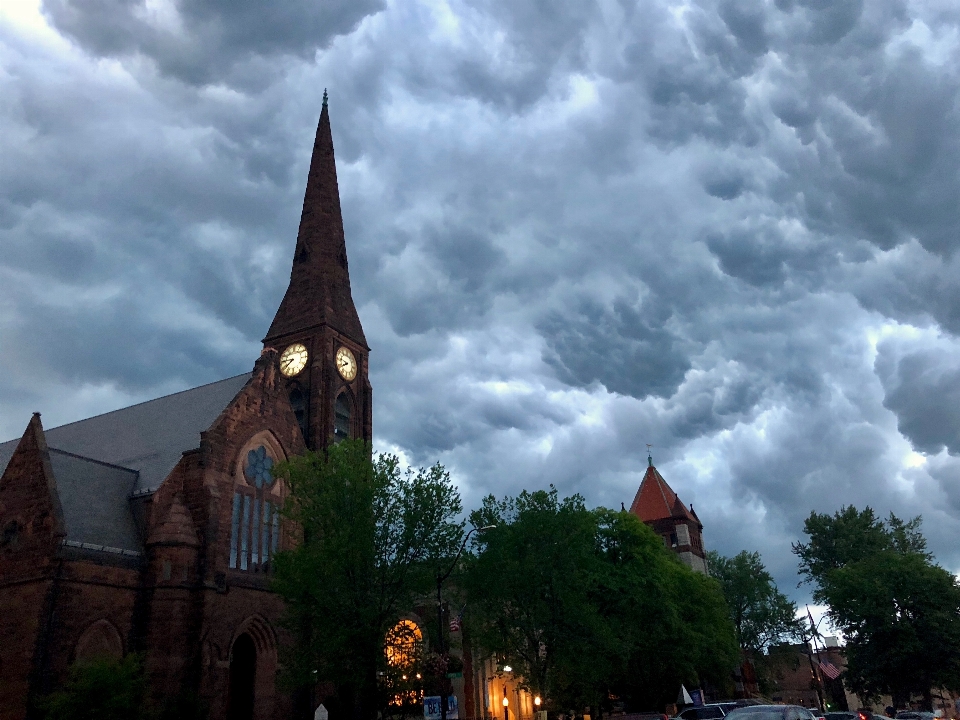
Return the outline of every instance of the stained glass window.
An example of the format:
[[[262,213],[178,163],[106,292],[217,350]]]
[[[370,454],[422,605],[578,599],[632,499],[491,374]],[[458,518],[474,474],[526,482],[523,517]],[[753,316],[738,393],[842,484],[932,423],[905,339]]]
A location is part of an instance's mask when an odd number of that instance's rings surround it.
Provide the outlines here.
[[[272,472],[275,463],[263,444],[248,452],[245,458],[243,474],[248,484],[241,484],[236,487],[233,499],[231,522],[231,536],[229,562],[229,568],[253,572],[265,572],[269,570],[269,562],[279,547],[279,508],[267,491],[275,482]]]
[[[248,452],[244,472],[245,477],[257,488],[268,487],[273,484],[272,468],[274,463],[273,459],[268,455],[265,447],[261,445],[257,448],[253,449]]]

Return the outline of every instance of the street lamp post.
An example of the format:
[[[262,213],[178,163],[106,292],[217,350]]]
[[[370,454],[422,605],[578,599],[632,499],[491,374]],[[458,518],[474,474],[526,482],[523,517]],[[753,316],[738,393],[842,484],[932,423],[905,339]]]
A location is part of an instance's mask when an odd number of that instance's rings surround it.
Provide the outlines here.
[[[504,720],[509,720],[509,712],[508,708],[509,704],[509,701],[506,694],[507,692],[506,687],[504,687],[503,694],[503,698],[502,702],[504,710]]]
[[[437,574],[438,629],[438,637],[437,641],[438,653],[442,659],[445,653],[444,646],[444,632],[442,610],[442,584],[453,571],[470,537],[474,532],[487,530],[495,528],[495,524],[478,528],[474,528],[467,533],[463,540],[456,556],[447,571],[441,574],[439,568]],[[441,681],[441,693],[440,714],[441,720],[447,720],[447,699],[446,686],[444,682],[445,676]]]
[[[534,697],[535,715],[533,720],[539,720],[539,716],[540,706],[542,701],[539,695]]]

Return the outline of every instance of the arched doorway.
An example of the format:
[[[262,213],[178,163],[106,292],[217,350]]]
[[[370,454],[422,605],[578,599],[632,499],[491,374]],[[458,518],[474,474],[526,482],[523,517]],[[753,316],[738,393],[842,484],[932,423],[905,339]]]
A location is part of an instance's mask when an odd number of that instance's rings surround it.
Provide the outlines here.
[[[254,708],[256,664],[256,648],[253,640],[249,634],[243,633],[235,640],[230,657],[230,672],[228,706],[227,716],[229,720],[252,720]]]

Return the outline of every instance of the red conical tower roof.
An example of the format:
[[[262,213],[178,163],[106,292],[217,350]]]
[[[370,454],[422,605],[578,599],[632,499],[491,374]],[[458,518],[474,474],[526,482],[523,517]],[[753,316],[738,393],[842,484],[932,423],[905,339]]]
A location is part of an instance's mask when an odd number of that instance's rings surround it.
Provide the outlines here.
[[[313,327],[328,325],[365,347],[365,337],[352,299],[330,121],[325,91],[308,177],[289,286],[263,343]]]
[[[648,458],[648,468],[629,511],[645,522],[652,522],[663,519],[672,518],[683,518],[691,520],[699,524],[699,520],[684,506],[675,493],[653,465],[652,458]]]

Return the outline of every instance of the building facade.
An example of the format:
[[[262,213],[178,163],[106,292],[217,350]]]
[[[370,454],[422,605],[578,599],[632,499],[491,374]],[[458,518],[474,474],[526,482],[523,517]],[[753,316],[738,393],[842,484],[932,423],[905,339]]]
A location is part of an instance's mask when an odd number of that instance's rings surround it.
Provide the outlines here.
[[[250,373],[45,431],[39,413],[31,417],[21,438],[0,445],[0,720],[21,720],[35,715],[34,700],[58,686],[77,659],[142,653],[150,702],[157,708],[194,700],[209,708],[211,720],[266,720],[292,717],[293,699],[277,686],[278,649],[286,640],[279,624],[284,604],[268,587],[272,555],[291,541],[280,526],[278,510],[287,491],[271,471],[276,463],[309,449],[321,449],[342,438],[372,438],[372,392],[368,377],[369,349],[352,299],[328,108],[324,97],[310,168],[289,285]]]

